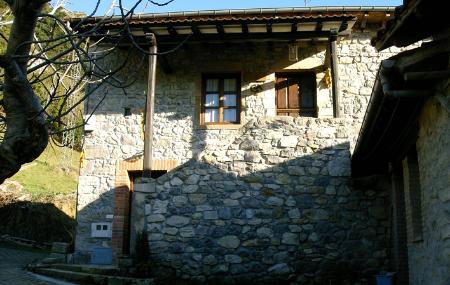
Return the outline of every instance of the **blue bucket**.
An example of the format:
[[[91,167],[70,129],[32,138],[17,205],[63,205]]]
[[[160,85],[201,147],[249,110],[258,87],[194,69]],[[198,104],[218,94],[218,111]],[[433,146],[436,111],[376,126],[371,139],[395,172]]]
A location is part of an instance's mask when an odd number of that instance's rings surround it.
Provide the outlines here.
[[[392,275],[376,275],[376,284],[379,285],[392,285]]]

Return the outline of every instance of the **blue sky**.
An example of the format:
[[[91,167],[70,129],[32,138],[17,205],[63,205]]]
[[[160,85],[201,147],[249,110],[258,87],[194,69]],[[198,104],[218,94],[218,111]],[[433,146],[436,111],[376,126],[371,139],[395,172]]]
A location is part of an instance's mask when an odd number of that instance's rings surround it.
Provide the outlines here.
[[[147,0],[143,0],[141,4],[135,12],[144,12],[148,13],[163,12],[186,11],[200,10],[221,9],[254,8],[285,7],[305,7],[305,0],[175,0],[167,6],[159,7],[149,3],[146,6]],[[309,0],[307,6],[397,6],[402,4],[403,0]],[[93,10],[97,1],[95,0],[73,0],[65,7],[70,10],[84,12],[90,14]],[[103,15],[113,0],[101,0],[101,5],[96,15]],[[138,0],[122,0],[123,7],[130,7]],[[154,0],[155,2],[164,3],[165,0]],[[116,0],[117,4],[120,1]]]

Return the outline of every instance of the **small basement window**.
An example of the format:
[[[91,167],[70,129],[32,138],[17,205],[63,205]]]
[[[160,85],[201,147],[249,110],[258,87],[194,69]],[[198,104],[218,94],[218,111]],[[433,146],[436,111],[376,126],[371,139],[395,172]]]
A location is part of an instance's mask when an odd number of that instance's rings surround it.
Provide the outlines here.
[[[291,116],[296,117],[300,116],[309,117],[317,117],[316,88],[316,75],[312,72],[304,72],[302,73],[280,73],[276,74],[276,114],[280,116]]]
[[[210,75],[204,75],[203,79],[202,88],[201,117],[201,123],[205,125],[212,124],[239,124],[241,107],[240,100],[240,74],[212,74]]]

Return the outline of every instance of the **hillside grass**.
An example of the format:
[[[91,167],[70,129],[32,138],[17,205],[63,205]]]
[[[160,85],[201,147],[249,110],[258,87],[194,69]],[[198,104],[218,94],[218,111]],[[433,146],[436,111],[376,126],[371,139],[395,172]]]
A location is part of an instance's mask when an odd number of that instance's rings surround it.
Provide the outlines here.
[[[61,161],[64,160],[64,149],[51,144],[47,148],[41,156],[33,162],[23,165],[20,171],[8,180],[18,181],[24,187],[23,192],[30,194],[33,200],[60,194],[70,194],[76,192],[77,186],[79,163],[80,153],[77,151],[73,151],[72,158],[70,163],[64,163],[69,167],[63,171]]]

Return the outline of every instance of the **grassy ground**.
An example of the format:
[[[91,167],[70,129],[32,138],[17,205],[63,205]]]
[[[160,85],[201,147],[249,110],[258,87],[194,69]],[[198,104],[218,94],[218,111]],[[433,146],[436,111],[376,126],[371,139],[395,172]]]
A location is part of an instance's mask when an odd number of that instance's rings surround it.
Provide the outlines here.
[[[76,151],[72,152],[71,162],[60,163],[65,159],[64,154],[64,149],[50,144],[44,152],[38,159],[23,166],[21,170],[14,176],[9,179],[18,182],[24,187],[23,192],[30,194],[33,200],[49,196],[54,196],[58,194],[68,194],[75,193],[77,185],[79,162],[80,153]]]
[[[0,234],[6,234],[16,237],[20,237],[37,241],[46,242],[59,241],[72,242],[75,225],[74,219],[75,213],[77,180],[80,152],[74,152],[70,155],[64,155],[64,149],[50,145],[37,160],[22,166],[19,172],[8,180],[18,182],[20,185],[14,189],[4,192],[0,191]],[[22,201],[24,196],[26,201]]]

